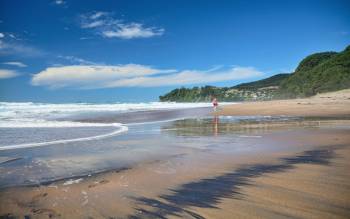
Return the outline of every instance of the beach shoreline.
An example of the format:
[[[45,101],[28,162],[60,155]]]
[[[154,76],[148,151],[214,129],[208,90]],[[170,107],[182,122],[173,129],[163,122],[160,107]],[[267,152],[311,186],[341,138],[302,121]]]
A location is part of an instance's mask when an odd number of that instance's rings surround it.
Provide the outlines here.
[[[167,152],[161,152],[104,172],[64,178],[37,184],[5,187],[0,189],[0,216],[4,218],[167,218],[262,218],[289,217],[308,218],[312,217],[333,218],[346,218],[350,213],[350,175],[347,171],[350,167],[350,125],[348,104],[350,99],[349,90],[324,94],[315,97],[303,99],[236,104],[231,106],[225,106],[209,118],[190,118],[149,126],[133,127],[129,137],[125,135],[114,137],[109,144],[124,144],[124,148],[143,145],[159,145],[150,151],[142,149],[140,153],[150,153],[161,148]],[[1,164],[2,171],[14,164],[22,162],[20,158]],[[93,159],[90,154],[87,158],[77,156],[73,159]],[[100,158],[106,160],[108,152]],[[24,149],[34,152],[40,149]],[[17,169],[8,169],[8,174]],[[50,147],[42,148],[50,152]],[[71,148],[67,146],[64,152]],[[111,152],[120,152],[119,149]],[[94,144],[98,141],[87,144]]]
[[[319,215],[329,217],[342,218],[349,213],[346,209],[349,205],[348,192],[349,181],[348,175],[344,171],[349,166],[350,148],[349,128],[348,120],[335,120],[305,129],[296,128],[294,125],[276,129],[274,125],[265,124],[264,132],[260,134],[261,138],[244,138],[246,145],[269,146],[254,154],[246,153],[242,156],[238,154],[197,152],[143,162],[131,167],[120,170],[113,170],[80,178],[65,179],[41,185],[4,188],[0,190],[0,215],[9,218],[13,216],[36,218],[101,218],[118,216],[123,218],[176,217],[224,218],[234,215],[238,217],[253,217],[262,216],[266,218],[275,217],[279,215],[307,217],[314,215]],[[301,201],[308,206],[312,206],[313,213],[303,213],[297,210],[292,210],[296,207],[295,198]],[[304,192],[302,200],[299,192],[290,193],[290,188],[287,186],[292,177],[294,190]],[[310,168],[318,173],[316,178],[311,174],[305,174]],[[312,204],[315,197],[322,204],[319,208]],[[279,200],[284,192],[283,201],[289,205],[280,205]],[[338,180],[325,181],[328,174]],[[265,194],[275,194],[268,200],[264,200]],[[312,182],[305,191],[304,186],[308,181]],[[269,201],[277,202],[273,207],[268,205]],[[327,197],[332,197],[332,206],[328,201]],[[314,187],[324,188],[315,191]],[[252,129],[261,129],[259,125]],[[265,189],[260,189],[263,184]]]

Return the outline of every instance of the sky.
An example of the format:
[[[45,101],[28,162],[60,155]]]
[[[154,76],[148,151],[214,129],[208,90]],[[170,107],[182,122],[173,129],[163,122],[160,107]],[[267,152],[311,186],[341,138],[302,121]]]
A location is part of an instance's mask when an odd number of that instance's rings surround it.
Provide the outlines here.
[[[312,53],[328,51],[341,51],[350,44],[350,0],[336,0],[248,1],[234,1],[178,0],[174,1],[110,0],[40,0],[34,1],[12,0],[0,0],[0,101],[17,102],[48,102],[57,103],[80,102],[142,102],[157,101],[159,96],[164,94],[175,88],[209,85],[220,86],[231,86],[244,82],[259,80],[276,74],[293,72],[301,60]]]

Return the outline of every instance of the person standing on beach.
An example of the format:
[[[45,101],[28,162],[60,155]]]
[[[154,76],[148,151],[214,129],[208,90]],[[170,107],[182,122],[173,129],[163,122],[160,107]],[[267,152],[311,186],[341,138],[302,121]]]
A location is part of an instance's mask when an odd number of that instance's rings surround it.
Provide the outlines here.
[[[212,100],[213,107],[214,111],[216,111],[218,106],[218,103],[217,98],[214,97]]]

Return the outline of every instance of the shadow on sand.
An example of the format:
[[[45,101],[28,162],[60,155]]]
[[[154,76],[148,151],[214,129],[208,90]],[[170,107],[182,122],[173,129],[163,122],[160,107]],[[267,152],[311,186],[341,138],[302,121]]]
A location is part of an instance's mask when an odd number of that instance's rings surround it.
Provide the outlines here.
[[[280,172],[294,168],[294,164],[301,164],[305,163],[323,165],[330,165],[330,159],[335,156],[334,150],[342,145],[337,146],[329,147],[316,150],[307,151],[292,157],[281,158],[279,164],[260,164],[244,166],[234,171],[217,177],[204,179],[197,181],[185,184],[176,189],[171,190],[171,194],[159,196],[157,199],[152,199],[144,197],[135,199],[139,206],[145,206],[145,208],[139,207],[135,209],[137,213],[134,215],[130,215],[129,218],[166,218],[169,216],[176,216],[183,217],[185,214],[187,217],[198,218],[205,218],[200,215],[192,211],[188,210],[190,207],[211,208],[217,208],[216,206],[222,198],[242,199],[244,195],[240,193],[240,186],[250,185],[250,179],[264,174]]]

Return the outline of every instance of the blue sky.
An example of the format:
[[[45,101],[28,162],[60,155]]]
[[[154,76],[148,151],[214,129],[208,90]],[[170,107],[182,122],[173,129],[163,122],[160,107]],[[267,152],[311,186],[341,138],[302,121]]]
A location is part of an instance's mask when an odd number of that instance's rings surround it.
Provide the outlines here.
[[[327,51],[340,51],[350,44],[350,2],[337,0],[269,1],[142,1],[43,0],[33,1],[1,0],[0,5],[0,101],[67,102],[125,102],[156,101],[159,96],[177,87],[188,87],[205,85],[230,86],[243,82],[252,81],[283,72],[292,72],[303,57],[316,52]]]

